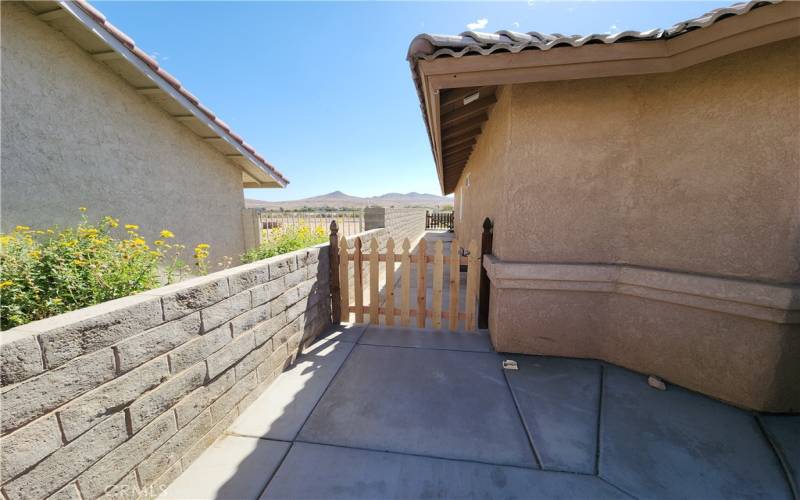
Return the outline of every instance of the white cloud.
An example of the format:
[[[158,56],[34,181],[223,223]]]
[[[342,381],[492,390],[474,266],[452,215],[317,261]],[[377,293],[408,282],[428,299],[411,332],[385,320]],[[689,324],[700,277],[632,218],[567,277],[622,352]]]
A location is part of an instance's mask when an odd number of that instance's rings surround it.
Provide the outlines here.
[[[616,32],[618,30],[618,26],[616,24],[612,24],[609,29],[612,31],[610,32]]]
[[[519,22],[513,22],[512,25],[513,28],[519,28],[520,25]]]
[[[472,23],[468,23],[466,26],[468,30],[479,30],[485,28],[488,24],[488,19],[486,18],[482,18]]]

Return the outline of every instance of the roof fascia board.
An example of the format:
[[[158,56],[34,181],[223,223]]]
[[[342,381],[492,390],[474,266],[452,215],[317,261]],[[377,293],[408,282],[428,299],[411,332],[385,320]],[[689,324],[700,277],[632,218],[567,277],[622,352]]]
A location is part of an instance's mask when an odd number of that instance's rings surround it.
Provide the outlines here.
[[[420,78],[424,79],[422,86],[424,94],[424,99],[426,107],[426,115],[431,118],[429,125],[429,129],[431,133],[431,143],[433,147],[434,158],[437,174],[442,192],[444,193],[445,187],[443,181],[442,161],[441,150],[441,136],[438,124],[440,120],[439,113],[439,90],[432,91],[430,85],[427,84],[427,77],[421,73]]]
[[[91,31],[129,63],[144,74],[162,90],[186,109],[206,126],[212,130],[252,163],[252,168],[246,168],[247,174],[258,180],[260,184],[271,184],[275,183],[282,187],[287,185],[278,175],[256,166],[261,163],[257,158],[236,141],[223,129],[207,116],[202,111],[147,65],[120,41],[112,35],[86,12],[72,1],[60,0],[58,5]],[[237,165],[242,169],[242,165]]]

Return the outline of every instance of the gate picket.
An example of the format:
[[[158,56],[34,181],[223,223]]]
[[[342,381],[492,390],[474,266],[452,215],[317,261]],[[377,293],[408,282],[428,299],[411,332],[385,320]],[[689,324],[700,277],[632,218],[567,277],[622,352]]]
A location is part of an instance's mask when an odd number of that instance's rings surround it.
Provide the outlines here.
[[[355,319],[356,323],[363,323],[364,318],[363,313],[363,291],[362,268],[362,245],[361,238],[357,237],[355,241],[354,260],[354,277],[355,313]]]
[[[424,328],[426,323],[426,274],[427,264],[426,243],[425,239],[421,239],[418,244],[417,263],[417,299],[416,322],[418,328]]]
[[[350,322],[349,291],[349,268],[348,245],[346,237],[342,236],[340,241],[339,250],[339,270],[340,292],[340,304],[341,316],[346,322]]]
[[[477,244],[474,240],[470,242],[469,246],[466,297],[466,308],[465,331],[474,331],[476,326],[476,311],[477,291],[480,263],[480,257],[478,250]]]
[[[442,299],[443,277],[443,244],[441,240],[437,240],[435,244],[433,274],[432,279],[433,283],[433,310],[432,327],[436,329],[441,328],[442,318]]]
[[[459,320],[458,315],[460,276],[460,265],[459,244],[458,240],[452,240],[449,265],[449,276],[450,290],[448,315],[449,317],[449,330],[453,331],[457,330]]]
[[[405,238],[402,244],[403,252],[401,258],[401,315],[401,326],[408,327],[410,322],[410,276],[411,270],[410,243],[407,237]]]
[[[379,246],[377,241],[373,236],[370,246],[369,264],[370,274],[370,297],[369,320],[370,324],[379,324],[379,308],[380,304],[379,291]]]
[[[385,263],[386,275],[385,287],[386,291],[385,320],[385,324],[388,326],[394,326],[395,307],[394,286],[395,288],[394,277],[395,256],[394,249],[394,242],[392,238],[389,238],[386,245],[386,259]]]

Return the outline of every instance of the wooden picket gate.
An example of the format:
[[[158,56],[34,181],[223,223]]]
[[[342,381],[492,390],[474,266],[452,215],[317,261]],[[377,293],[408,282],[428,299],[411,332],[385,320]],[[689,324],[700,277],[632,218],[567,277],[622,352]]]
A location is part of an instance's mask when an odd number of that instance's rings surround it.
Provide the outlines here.
[[[411,253],[409,239],[404,239],[401,246],[401,253],[395,253],[395,242],[390,238],[381,252],[377,239],[372,239],[368,250],[363,249],[361,238],[357,237],[351,252],[346,237],[338,238],[335,221],[331,226],[331,293],[333,320],[337,322],[354,314],[356,323],[363,323],[366,313],[369,317],[369,324],[383,324],[390,326],[398,325],[410,328],[412,317],[417,328],[425,328],[427,319],[431,319],[431,326],[438,330],[446,323],[448,330],[457,331],[459,322],[463,322],[465,331],[476,331],[478,289],[480,273],[480,255],[475,241],[469,242],[467,256],[460,255],[458,240],[452,240],[449,255],[444,254],[442,241],[435,241],[433,256],[427,253],[425,239],[419,241],[416,254]],[[465,298],[463,312],[460,306],[461,265],[467,267]],[[365,262],[369,271],[369,304],[364,306],[363,270]],[[427,306],[427,271],[432,265],[432,308]],[[411,307],[412,263],[416,268],[416,307]],[[448,297],[447,305],[443,304],[444,276],[445,267],[449,268]],[[395,276],[400,272],[399,305],[395,296]],[[383,272],[384,297],[381,305],[381,268]],[[351,301],[351,279],[353,284],[353,296]],[[353,262],[352,278],[350,267]]]

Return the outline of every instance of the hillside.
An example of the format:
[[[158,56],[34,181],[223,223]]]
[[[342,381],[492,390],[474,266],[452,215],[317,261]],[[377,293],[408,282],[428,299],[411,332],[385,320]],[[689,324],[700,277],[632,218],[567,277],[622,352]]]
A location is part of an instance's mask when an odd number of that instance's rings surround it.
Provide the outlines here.
[[[408,193],[388,193],[373,197],[362,197],[352,196],[340,191],[335,191],[327,194],[296,200],[272,202],[260,200],[246,199],[246,207],[255,207],[273,209],[296,210],[304,207],[313,208],[363,208],[367,206],[403,207],[416,206],[438,208],[444,205],[453,205],[453,198],[429,194],[412,192]]]

